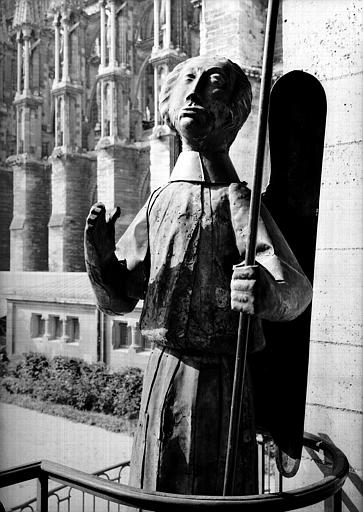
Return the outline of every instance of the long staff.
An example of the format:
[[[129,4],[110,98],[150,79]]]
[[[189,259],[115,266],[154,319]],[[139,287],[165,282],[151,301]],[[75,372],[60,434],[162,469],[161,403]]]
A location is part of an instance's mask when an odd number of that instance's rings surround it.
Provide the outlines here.
[[[260,209],[264,157],[271,83],[274,51],[279,4],[279,0],[269,0],[267,16],[260,94],[260,104],[259,109],[253,182],[249,215],[248,234],[246,249],[245,266],[254,265],[255,261],[258,221]],[[250,315],[240,313],[239,324],[231,409],[228,439],[223,495],[234,495],[240,439],[240,429],[242,410],[243,391],[245,379],[250,320]]]

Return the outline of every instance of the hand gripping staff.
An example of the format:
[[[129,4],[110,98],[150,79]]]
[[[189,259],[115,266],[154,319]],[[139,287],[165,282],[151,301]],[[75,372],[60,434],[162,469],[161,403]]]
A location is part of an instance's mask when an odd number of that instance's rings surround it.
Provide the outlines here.
[[[260,210],[262,181],[265,145],[267,129],[269,103],[275,41],[279,4],[279,0],[269,0],[267,16],[261,83],[254,169],[254,173],[249,216],[248,232],[245,262],[246,266],[254,265],[255,261],[258,219]],[[238,335],[230,417],[224,482],[223,495],[233,495],[234,493],[240,437],[240,430],[242,407],[242,401],[246,367],[246,361],[249,335],[250,315],[240,313]]]

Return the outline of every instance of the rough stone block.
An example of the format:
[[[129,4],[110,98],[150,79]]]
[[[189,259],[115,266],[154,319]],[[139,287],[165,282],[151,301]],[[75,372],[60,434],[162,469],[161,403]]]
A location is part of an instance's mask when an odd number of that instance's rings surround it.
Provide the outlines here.
[[[362,143],[348,143],[325,147],[320,200],[317,245],[318,249],[343,248],[363,248],[363,238],[362,221],[363,217],[362,204],[363,183],[362,166],[363,157],[362,150]]]
[[[363,295],[362,284],[363,275],[362,262],[362,250],[345,249],[323,250],[317,251],[315,267],[314,288],[311,334],[311,340],[335,343],[361,344]]]
[[[361,114],[362,108],[362,74],[357,74],[334,79],[321,81],[327,97],[327,119],[325,141],[327,145],[338,144],[346,142],[361,141],[362,137],[362,118]]]
[[[361,54],[362,15],[363,7],[360,2],[348,0],[283,0],[284,72],[294,69],[302,69],[317,76],[321,80],[328,78],[346,76],[361,72],[362,65]]]
[[[308,387],[309,391],[308,400],[311,403],[330,406],[341,409],[347,409],[359,411],[362,405],[363,379],[362,370],[363,346],[348,346],[343,340],[339,344],[338,339],[335,343],[311,342],[309,372],[309,382]]]

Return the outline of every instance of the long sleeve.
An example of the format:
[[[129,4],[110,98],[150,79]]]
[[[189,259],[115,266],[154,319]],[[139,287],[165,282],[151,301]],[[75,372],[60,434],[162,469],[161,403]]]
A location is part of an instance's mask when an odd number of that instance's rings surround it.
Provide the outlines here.
[[[259,298],[259,311],[258,316],[263,319],[274,321],[288,321],[298,317],[306,308],[312,299],[312,287],[279,229],[266,208],[262,204],[258,225],[256,252],[256,262],[260,267],[261,288],[264,294]],[[237,245],[242,262],[245,256],[248,226],[248,219],[250,199],[250,191],[242,184],[232,184],[229,189],[230,195],[231,218]]]
[[[119,262],[124,263],[127,269],[127,279],[124,285],[125,293],[129,298],[140,299],[144,298],[145,291],[149,277],[149,252],[148,229],[148,221],[147,217],[148,203],[146,203],[136,216],[126,231],[119,240],[116,246],[115,254]]]
[[[103,267],[99,264],[97,255],[91,244],[87,243],[87,236],[85,237],[86,251],[86,267],[96,298],[98,306],[105,314],[115,315],[132,311],[135,307],[139,299],[143,298],[146,284],[148,279],[148,260],[147,207],[145,204],[118,243],[114,254],[110,261]],[[88,257],[91,250],[92,257]]]

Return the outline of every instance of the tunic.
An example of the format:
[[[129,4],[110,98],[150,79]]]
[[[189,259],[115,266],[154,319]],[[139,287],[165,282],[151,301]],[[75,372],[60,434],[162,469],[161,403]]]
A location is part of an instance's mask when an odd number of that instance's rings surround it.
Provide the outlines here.
[[[245,183],[210,183],[202,180],[194,151],[185,156],[181,154],[168,184],[154,192],[117,245],[116,254],[119,260],[124,260],[129,271],[129,278],[125,285],[125,294],[135,299],[145,293],[140,325],[142,332],[154,345],[145,375],[140,415],[131,460],[130,485],[144,489],[187,494],[221,495],[222,491],[239,314],[230,308],[230,287],[233,265],[244,260],[250,193]],[[259,222],[256,261],[266,271],[265,286],[267,292],[261,317],[276,321],[293,319],[306,308],[311,296],[310,284],[268,212],[263,208]],[[247,370],[243,404],[242,443],[238,467],[237,495],[257,493],[257,479],[253,393]],[[254,318],[250,351],[261,350],[265,344],[259,317]]]

